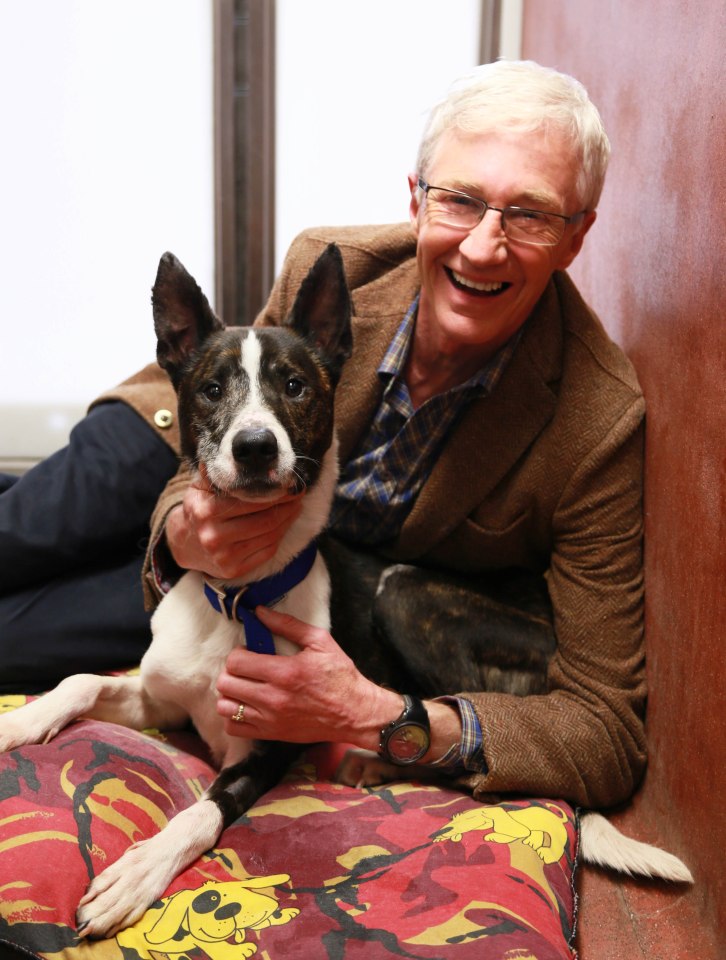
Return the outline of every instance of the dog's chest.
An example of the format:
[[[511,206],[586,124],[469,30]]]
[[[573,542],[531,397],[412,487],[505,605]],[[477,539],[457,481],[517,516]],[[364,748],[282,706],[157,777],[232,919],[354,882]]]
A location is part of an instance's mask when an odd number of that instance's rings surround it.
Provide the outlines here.
[[[216,712],[216,682],[230,652],[240,641],[240,625],[228,621],[213,610],[204,596],[200,574],[188,572],[162,601],[152,619],[153,641],[141,663],[141,671],[144,688],[152,698],[175,703],[185,710],[199,733],[218,759],[225,753],[228,739],[224,733],[222,719]]]
[[[141,663],[142,683],[151,698],[173,703],[183,708],[219,763],[236,754],[243,741],[228,736],[224,731],[223,718],[216,712],[217,680],[232,649],[244,643],[244,632],[241,623],[228,620],[213,608],[204,593],[202,576],[188,571],[163,600],[152,618],[153,641]],[[290,613],[307,623],[329,629],[329,583],[323,559],[318,555],[308,576],[289,591],[275,608],[281,612]],[[275,637],[275,647],[277,654],[294,654],[298,649],[288,641]]]

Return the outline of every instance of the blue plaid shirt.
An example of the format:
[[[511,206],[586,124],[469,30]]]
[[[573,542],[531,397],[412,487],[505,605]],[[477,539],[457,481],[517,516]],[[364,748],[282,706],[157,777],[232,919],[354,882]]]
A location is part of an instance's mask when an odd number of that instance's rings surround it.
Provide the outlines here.
[[[521,335],[521,331],[508,341],[472,378],[444,393],[433,396],[414,411],[403,373],[414,327],[418,301],[417,297],[405,315],[377,372],[384,386],[382,399],[371,426],[356,455],[342,467],[330,519],[330,528],[340,537],[354,543],[380,545],[396,537],[430,473],[447,438],[472,399],[492,393],[511,358]]]
[[[394,336],[377,372],[384,386],[382,399],[371,426],[356,455],[341,469],[329,526],[339,536],[354,543],[380,545],[396,537],[430,473],[447,438],[470,402],[493,391],[512,357],[521,336],[520,329],[472,378],[448,391],[430,398],[415,411],[413,407],[403,373],[414,328],[418,304],[418,296],[411,305]],[[472,703],[462,698],[440,698],[458,707],[462,723],[462,739],[434,764],[448,773],[463,769],[476,772],[487,772],[481,727]]]

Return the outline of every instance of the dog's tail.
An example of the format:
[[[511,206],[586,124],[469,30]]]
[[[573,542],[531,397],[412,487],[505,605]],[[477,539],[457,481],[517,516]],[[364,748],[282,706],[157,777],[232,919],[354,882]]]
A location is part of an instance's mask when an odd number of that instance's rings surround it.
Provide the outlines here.
[[[656,877],[672,881],[693,883],[693,877],[683,862],[673,855],[659,848],[627,837],[616,828],[602,815],[594,813],[587,813],[580,818],[580,852],[585,862],[613,869],[631,875],[635,874],[650,877]]]

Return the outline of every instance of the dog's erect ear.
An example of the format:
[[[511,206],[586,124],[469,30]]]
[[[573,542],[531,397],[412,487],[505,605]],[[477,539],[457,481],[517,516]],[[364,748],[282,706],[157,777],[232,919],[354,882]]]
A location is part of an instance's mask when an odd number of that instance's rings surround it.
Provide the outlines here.
[[[152,300],[154,323],[157,340],[157,358],[160,366],[168,371],[174,383],[179,368],[188,355],[200,345],[212,332],[223,329],[223,324],[215,315],[202,291],[194,279],[174,255],[168,252],[161,257],[152,293]]]
[[[343,364],[350,356],[352,349],[351,314],[351,302],[344,271],[342,257],[338,246],[331,243],[317,259],[301,286],[286,324],[311,341],[330,361],[335,377],[339,376]]]

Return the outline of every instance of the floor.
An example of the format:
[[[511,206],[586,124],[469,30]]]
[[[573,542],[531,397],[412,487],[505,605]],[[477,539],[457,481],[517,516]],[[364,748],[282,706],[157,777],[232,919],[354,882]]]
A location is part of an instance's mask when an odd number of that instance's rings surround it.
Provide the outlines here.
[[[584,867],[579,870],[578,880],[579,904],[576,946],[579,960],[664,960],[726,960],[726,943],[718,944],[713,934],[703,929],[697,910],[697,892],[691,888],[661,882],[618,878],[596,868]]]

